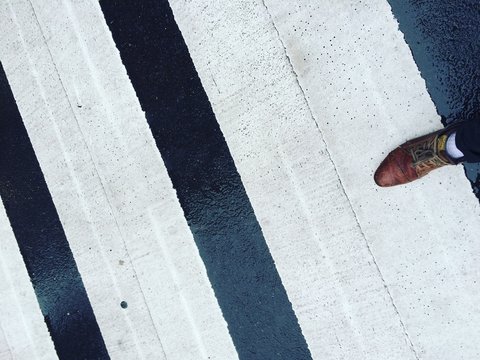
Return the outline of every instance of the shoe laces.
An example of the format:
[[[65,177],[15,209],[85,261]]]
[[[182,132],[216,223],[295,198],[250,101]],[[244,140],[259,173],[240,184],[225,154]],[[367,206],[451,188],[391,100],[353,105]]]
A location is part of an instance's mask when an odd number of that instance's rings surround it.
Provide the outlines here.
[[[412,166],[421,170],[426,170],[442,166],[449,164],[449,162],[441,158],[439,154],[438,145],[438,137],[435,137],[417,145],[413,146],[410,150],[413,160]]]

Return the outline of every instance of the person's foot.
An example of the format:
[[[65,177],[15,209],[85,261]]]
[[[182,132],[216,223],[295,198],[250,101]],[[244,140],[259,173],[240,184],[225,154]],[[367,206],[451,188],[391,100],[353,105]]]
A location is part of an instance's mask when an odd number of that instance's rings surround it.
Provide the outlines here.
[[[386,187],[403,184],[416,180],[426,175],[433,170],[448,165],[453,165],[458,163],[458,161],[449,156],[446,150],[446,144],[449,136],[458,127],[454,125],[447,128],[439,130],[430,134],[419,137],[409,141],[401,145],[387,155],[376,171],[374,177],[376,184],[382,187]]]

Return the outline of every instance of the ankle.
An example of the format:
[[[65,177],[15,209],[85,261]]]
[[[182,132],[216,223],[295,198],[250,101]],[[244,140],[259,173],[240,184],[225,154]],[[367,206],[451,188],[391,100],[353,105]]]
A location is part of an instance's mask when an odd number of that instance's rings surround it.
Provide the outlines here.
[[[464,153],[459,149],[458,148],[456,144],[456,132],[452,132],[448,137],[446,144],[445,150],[447,154],[450,158],[456,162],[460,161],[464,157]]]

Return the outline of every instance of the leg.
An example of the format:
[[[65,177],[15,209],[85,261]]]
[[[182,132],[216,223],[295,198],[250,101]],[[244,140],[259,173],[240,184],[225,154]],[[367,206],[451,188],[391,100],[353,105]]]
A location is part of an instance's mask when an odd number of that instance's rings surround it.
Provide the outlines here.
[[[476,120],[464,122],[456,131],[456,146],[465,154],[464,161],[471,162],[480,162],[480,118]]]

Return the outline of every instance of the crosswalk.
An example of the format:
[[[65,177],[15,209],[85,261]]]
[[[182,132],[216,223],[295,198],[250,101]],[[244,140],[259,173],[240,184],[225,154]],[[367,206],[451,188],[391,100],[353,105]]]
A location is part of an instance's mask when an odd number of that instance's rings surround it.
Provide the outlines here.
[[[406,139],[441,126],[407,45],[386,0],[320,3],[298,0],[290,4],[266,0],[231,1],[4,0],[0,5],[0,60],[8,90],[1,90],[2,101],[7,102],[7,91],[13,92],[9,104],[19,109],[17,120],[0,108],[0,122],[19,121],[26,131],[66,240],[61,250],[71,254],[64,275],[55,271],[49,286],[61,286],[56,277],[76,280],[69,292],[57,292],[68,298],[85,291],[87,304],[80,310],[74,301],[44,297],[37,278],[42,279],[59,264],[58,253],[48,254],[34,275],[30,267],[43,253],[22,251],[21,246],[37,243],[39,251],[50,244],[51,237],[20,226],[31,237],[21,242],[18,226],[39,220],[23,219],[17,223],[9,203],[20,205],[14,193],[9,199],[3,194],[0,214],[0,359],[112,358],[112,359],[475,359],[479,352],[478,274],[480,245],[476,239],[480,208],[460,167],[443,170],[409,186],[386,190],[374,186],[372,174],[386,151]],[[100,332],[83,333],[68,329],[81,329],[91,308],[91,326]],[[0,163],[7,164],[5,148],[0,149]],[[85,347],[80,339],[95,338]],[[35,209],[43,215],[44,206],[37,204]],[[39,189],[31,189],[33,202]],[[54,313],[59,322],[48,321]],[[23,180],[32,174],[19,173]]]

